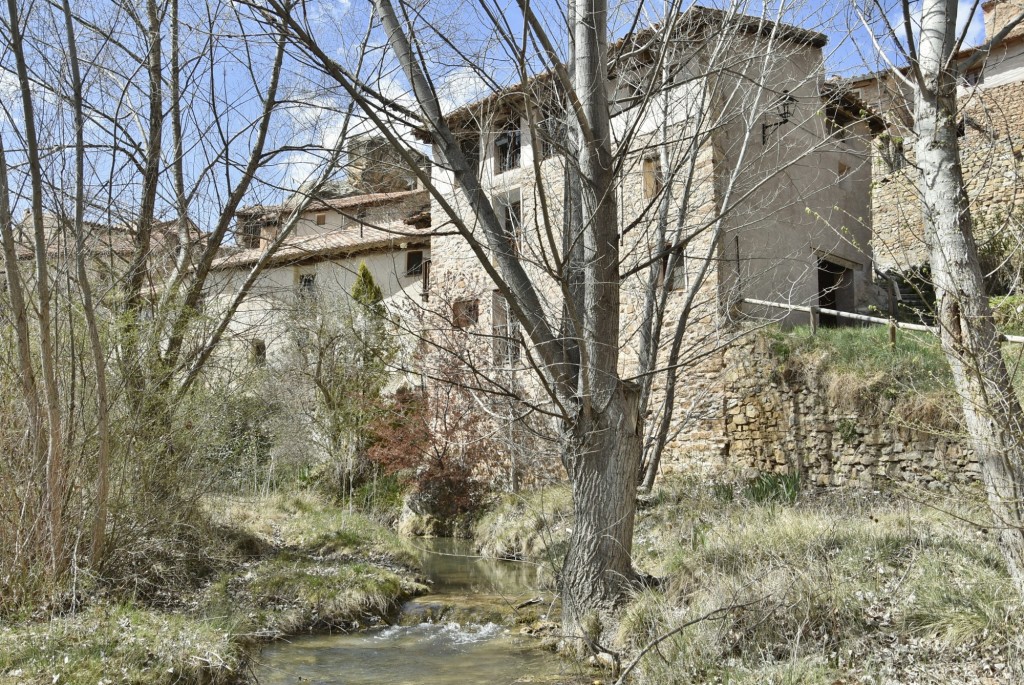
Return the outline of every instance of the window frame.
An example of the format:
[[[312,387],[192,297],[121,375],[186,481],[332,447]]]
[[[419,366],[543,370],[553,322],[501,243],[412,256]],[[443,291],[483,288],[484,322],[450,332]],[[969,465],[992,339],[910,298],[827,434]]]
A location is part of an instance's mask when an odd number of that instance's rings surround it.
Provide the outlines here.
[[[296,292],[299,299],[305,301],[315,300],[318,296],[316,280],[318,275],[313,271],[302,271],[296,274]]]
[[[421,276],[423,272],[423,265],[425,261],[423,250],[410,250],[406,252],[406,265],[405,276],[410,277]],[[414,255],[418,255],[418,260],[414,265],[413,263]]]
[[[495,169],[496,174],[501,174],[521,168],[522,164],[522,136],[521,123],[518,117],[513,116],[508,119],[498,132],[494,139]]]
[[[235,239],[240,239],[240,243],[243,248],[250,249],[258,249],[262,240],[263,226],[258,220],[248,220],[242,222],[238,233]]]
[[[452,321],[453,327],[460,329],[466,329],[476,325],[479,321],[479,298],[461,298],[453,302],[452,307]]]
[[[493,290],[491,300],[491,316],[492,356],[494,367],[499,368],[512,368],[518,365],[521,358],[521,341],[518,322],[512,314],[507,300],[499,290]]]
[[[660,154],[649,154],[643,158],[641,167],[643,192],[644,199],[656,199],[664,189],[665,183],[665,178],[661,163],[661,158]]]

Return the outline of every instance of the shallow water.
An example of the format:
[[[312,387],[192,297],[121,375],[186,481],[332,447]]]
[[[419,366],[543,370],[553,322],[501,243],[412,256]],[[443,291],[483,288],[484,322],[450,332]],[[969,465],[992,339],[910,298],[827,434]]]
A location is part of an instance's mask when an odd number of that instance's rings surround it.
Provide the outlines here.
[[[269,645],[262,652],[257,675],[262,685],[308,684],[313,685],[465,685],[552,682],[562,667],[556,656],[538,649],[535,640],[518,636],[516,628],[505,625],[517,604],[539,595],[535,590],[536,572],[530,565],[472,557],[470,546],[463,541],[438,539],[418,541],[423,551],[422,564],[424,573],[432,582],[432,594],[407,602],[397,625],[356,634],[299,637]]]

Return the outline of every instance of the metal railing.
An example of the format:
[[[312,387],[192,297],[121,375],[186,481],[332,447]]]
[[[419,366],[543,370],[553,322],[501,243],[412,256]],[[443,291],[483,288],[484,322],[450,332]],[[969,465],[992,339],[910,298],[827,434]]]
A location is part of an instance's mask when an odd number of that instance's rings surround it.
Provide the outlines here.
[[[807,313],[809,314],[811,333],[815,334],[820,326],[820,315],[822,314],[879,325],[887,325],[889,329],[889,339],[891,345],[896,343],[896,331],[900,329],[938,334],[939,327],[897,321],[894,317],[887,318],[877,317],[815,306],[805,306],[748,298],[741,298],[741,303]],[[1024,336],[1003,334],[999,336],[1004,342],[1019,343],[1024,343]]]

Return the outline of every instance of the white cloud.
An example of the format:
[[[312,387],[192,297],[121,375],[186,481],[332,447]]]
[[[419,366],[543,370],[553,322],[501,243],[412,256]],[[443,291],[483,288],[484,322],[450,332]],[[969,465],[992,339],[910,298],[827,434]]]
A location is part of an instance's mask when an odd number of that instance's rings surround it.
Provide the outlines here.
[[[480,99],[490,92],[489,88],[473,67],[462,67],[450,73],[438,89],[438,95],[443,112],[447,113]]]
[[[958,34],[967,27],[967,33],[964,42],[964,46],[973,46],[980,45],[985,39],[985,30],[983,18],[983,14],[979,3],[975,16],[969,17],[973,3],[969,0],[959,0],[958,5],[957,28]],[[970,17],[970,26],[966,26]]]

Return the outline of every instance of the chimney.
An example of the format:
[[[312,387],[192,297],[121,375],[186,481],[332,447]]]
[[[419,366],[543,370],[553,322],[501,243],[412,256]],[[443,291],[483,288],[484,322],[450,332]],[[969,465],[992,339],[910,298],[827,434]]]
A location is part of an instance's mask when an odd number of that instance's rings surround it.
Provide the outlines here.
[[[982,5],[985,27],[985,39],[991,39],[1011,20],[1024,11],[1024,0],[989,0]],[[1014,36],[1024,35],[1024,22],[1020,22],[1007,36]]]
[[[355,137],[349,141],[347,148],[348,158],[347,170],[349,182],[360,191],[366,193],[393,192],[411,189],[415,187],[416,178],[398,152],[383,138],[367,135]]]

